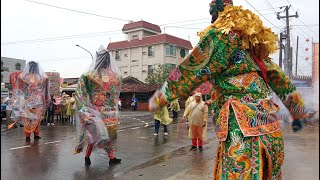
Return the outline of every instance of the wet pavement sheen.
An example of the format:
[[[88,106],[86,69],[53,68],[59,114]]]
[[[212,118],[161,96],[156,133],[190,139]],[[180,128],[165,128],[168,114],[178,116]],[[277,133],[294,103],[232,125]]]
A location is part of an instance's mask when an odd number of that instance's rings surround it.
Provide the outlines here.
[[[89,167],[84,166],[84,153],[73,155],[76,135],[76,130],[75,126],[69,124],[65,125],[58,125],[51,127],[41,126],[41,140],[35,143],[32,136],[31,143],[26,143],[22,128],[1,132],[1,179],[10,180],[18,180],[22,179],[29,180],[71,180],[75,179],[79,180],[94,179],[148,179],[155,180],[166,179],[170,180],[187,179],[212,179],[214,157],[218,141],[217,142],[212,125],[209,125],[208,132],[208,140],[204,147],[204,152],[195,151],[191,152],[189,150],[191,141],[188,139],[186,126],[176,121],[169,127],[169,137],[164,136],[162,132],[157,136],[153,136],[153,117],[151,113],[145,112],[124,112],[122,114],[119,135],[116,144],[117,149],[116,156],[122,159],[122,163],[115,166],[109,166],[109,160],[106,153],[100,150],[93,152],[91,158],[92,165]],[[289,125],[283,125],[283,129],[285,140],[285,162],[283,168],[283,180],[296,180],[303,179],[308,180],[319,179],[319,124],[312,128],[306,126],[302,132],[297,133],[293,133]],[[145,123],[149,123],[147,127]],[[161,126],[160,131],[163,130]]]

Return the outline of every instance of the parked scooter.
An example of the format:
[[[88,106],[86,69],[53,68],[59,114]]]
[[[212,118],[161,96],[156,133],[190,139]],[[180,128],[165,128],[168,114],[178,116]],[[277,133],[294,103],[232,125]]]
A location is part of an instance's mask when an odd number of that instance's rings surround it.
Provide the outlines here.
[[[133,98],[132,100],[131,107],[132,110],[135,111],[137,110],[138,102],[137,98]]]
[[[122,109],[122,103],[119,99],[118,101],[118,110],[121,111]]]

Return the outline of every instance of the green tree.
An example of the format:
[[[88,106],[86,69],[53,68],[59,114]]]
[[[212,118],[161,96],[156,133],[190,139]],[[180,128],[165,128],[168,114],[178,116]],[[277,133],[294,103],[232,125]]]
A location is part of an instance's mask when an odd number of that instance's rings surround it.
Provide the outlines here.
[[[170,70],[174,67],[170,66],[169,66],[165,64],[162,65],[161,65],[156,69],[155,69],[153,73],[148,74],[147,78],[145,80],[147,83],[152,84],[160,84],[164,83],[167,78],[168,78],[170,74]]]

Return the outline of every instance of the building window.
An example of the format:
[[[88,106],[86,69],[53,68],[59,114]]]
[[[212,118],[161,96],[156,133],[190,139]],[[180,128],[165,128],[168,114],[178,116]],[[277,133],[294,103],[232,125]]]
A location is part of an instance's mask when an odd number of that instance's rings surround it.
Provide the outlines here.
[[[181,48],[180,53],[180,57],[183,58],[186,56],[186,50],[183,48]]]
[[[170,69],[170,70],[174,68],[176,68],[176,64],[166,64],[166,67]]]
[[[154,70],[154,66],[152,65],[148,65],[148,74],[153,74]]]
[[[132,62],[138,62],[138,60],[132,60]]]
[[[153,46],[148,46],[148,57],[153,57],[155,53],[155,47]]]
[[[127,74],[129,72],[125,71],[124,74]]]
[[[116,55],[115,59],[118,60],[120,60],[120,54],[121,56],[120,51],[116,51]]]
[[[124,57],[128,57],[128,55],[126,54],[124,54]]]
[[[138,39],[138,35],[133,35],[132,37],[133,41],[134,39]]]
[[[18,62],[15,66],[16,71],[17,70],[21,70],[21,64],[19,63]]]
[[[3,75],[1,73],[1,82],[3,82]]]
[[[176,47],[172,45],[166,45],[166,56],[176,56]]]

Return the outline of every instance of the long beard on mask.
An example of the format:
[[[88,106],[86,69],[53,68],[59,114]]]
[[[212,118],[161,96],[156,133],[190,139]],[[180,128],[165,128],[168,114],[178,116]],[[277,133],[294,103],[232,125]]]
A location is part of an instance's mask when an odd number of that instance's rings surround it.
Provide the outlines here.
[[[214,12],[212,15],[211,23],[213,23],[217,20],[218,16],[218,12]]]

